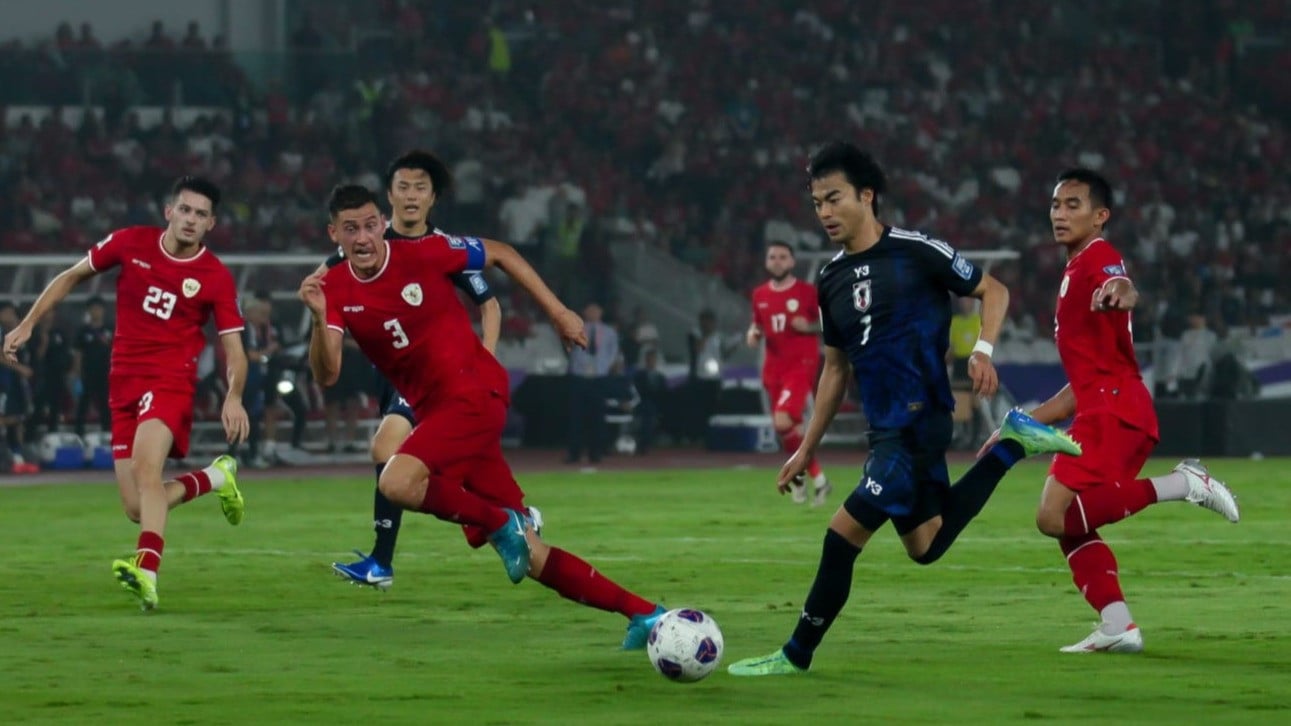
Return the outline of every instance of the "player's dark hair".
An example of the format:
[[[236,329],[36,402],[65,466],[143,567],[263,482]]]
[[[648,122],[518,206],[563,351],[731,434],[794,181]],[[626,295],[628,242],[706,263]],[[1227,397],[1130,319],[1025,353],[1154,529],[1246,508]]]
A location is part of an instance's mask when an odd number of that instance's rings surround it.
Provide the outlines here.
[[[218,186],[206,178],[190,175],[186,175],[177,179],[173,184],[170,191],[170,198],[172,202],[177,199],[181,192],[189,191],[207,198],[211,203],[212,214],[217,210],[221,199],[221,192]]]
[[[882,169],[871,155],[848,142],[836,141],[826,144],[811,155],[807,168],[809,182],[837,172],[842,172],[850,184],[855,188],[858,195],[865,188],[873,191],[872,211],[876,216],[879,211],[879,203],[880,195],[886,192],[886,177]]]
[[[768,249],[776,247],[780,247],[786,249],[789,253],[791,257],[795,257],[795,251],[793,247],[790,243],[780,240],[775,240],[768,242],[766,246]]]
[[[396,172],[403,169],[424,171],[430,178],[435,196],[441,197],[447,194],[453,186],[453,179],[450,171],[445,163],[434,154],[428,151],[416,149],[404,153],[392,161],[386,171],[384,180],[386,191],[391,190]]]
[[[334,219],[340,211],[358,209],[368,204],[372,204],[380,208],[376,194],[365,186],[357,184],[344,184],[334,187],[329,196],[327,207],[330,217]]]
[[[1057,178],[1056,184],[1072,181],[1085,184],[1089,190],[1089,197],[1091,205],[1094,209],[1105,208],[1112,213],[1114,201],[1110,183],[1104,176],[1092,170],[1084,168],[1071,168],[1061,173]]]

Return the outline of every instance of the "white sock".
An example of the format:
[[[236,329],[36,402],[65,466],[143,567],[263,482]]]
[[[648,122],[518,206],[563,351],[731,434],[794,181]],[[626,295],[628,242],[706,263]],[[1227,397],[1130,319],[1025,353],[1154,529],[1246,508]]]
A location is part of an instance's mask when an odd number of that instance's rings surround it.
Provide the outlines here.
[[[154,571],[142,568],[140,568],[140,572],[142,572],[145,577],[149,578],[151,582],[155,585],[157,581],[157,573]]]
[[[1129,609],[1125,602],[1119,601],[1106,606],[1100,613],[1102,619],[1100,630],[1107,635],[1115,635],[1124,633],[1133,622]]]
[[[814,478],[814,487],[818,490],[822,488],[826,485],[828,481],[823,471]]]
[[[225,482],[225,475],[222,470],[214,466],[208,466],[202,470],[209,478],[212,491],[217,491],[222,488]]]
[[[1185,499],[1189,492],[1189,485],[1186,476],[1180,472],[1172,472],[1168,474],[1150,479],[1156,493],[1158,501],[1173,501]]]

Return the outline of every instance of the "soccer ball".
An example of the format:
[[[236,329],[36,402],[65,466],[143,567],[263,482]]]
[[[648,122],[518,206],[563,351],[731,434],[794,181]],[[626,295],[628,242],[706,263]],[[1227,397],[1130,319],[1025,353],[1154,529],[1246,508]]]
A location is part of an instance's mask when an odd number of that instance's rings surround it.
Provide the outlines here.
[[[658,672],[670,680],[678,682],[694,682],[703,679],[716,669],[721,658],[724,643],[722,634],[715,620],[704,612],[694,609],[674,609],[663,614],[652,628],[647,641],[647,653],[650,661]]]

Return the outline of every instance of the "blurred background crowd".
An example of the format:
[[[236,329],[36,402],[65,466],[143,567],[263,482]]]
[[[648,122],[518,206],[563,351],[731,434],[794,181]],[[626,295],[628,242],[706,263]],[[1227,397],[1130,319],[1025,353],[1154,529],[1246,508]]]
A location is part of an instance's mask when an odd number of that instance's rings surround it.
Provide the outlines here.
[[[287,52],[261,57],[233,51],[196,22],[182,28],[155,23],[146,35],[99,39],[92,24],[62,24],[40,39],[10,39],[0,46],[0,186],[0,253],[76,252],[120,226],[159,222],[159,192],[184,171],[208,175],[225,187],[227,200],[210,242],[215,250],[326,254],[321,203],[331,185],[346,178],[378,186],[383,163],[409,147],[430,147],[452,165],[457,187],[435,210],[433,222],[444,229],[507,240],[540,264],[574,305],[598,303],[626,348],[622,366],[630,374],[650,349],[695,373],[701,351],[730,352],[711,314],[679,350],[654,350],[658,325],[622,303],[614,283],[612,241],[628,237],[744,294],[761,281],[764,244],[781,239],[809,252],[824,245],[804,190],[803,159],[822,140],[845,137],[873,150],[892,182],[882,212],[889,223],[927,231],[968,250],[1013,250],[1020,256],[992,269],[1013,290],[1009,336],[1024,343],[1049,338],[1061,257],[1048,245],[1047,213],[1052,178],[1066,165],[1086,165],[1108,174],[1118,193],[1109,235],[1125,254],[1147,301],[1135,315],[1135,338],[1163,356],[1157,384],[1163,395],[1199,395],[1209,363],[1254,341],[1280,340],[1291,302],[1285,280],[1291,271],[1291,179],[1287,173],[1291,16],[1282,0],[1138,0],[1127,2],[984,0],[821,2],[671,0],[453,3],[424,0],[286,0]],[[67,412],[87,390],[71,357],[35,361],[32,391],[68,391]],[[505,347],[544,335],[525,299],[502,289]],[[56,331],[76,351],[75,325]],[[297,341],[289,324],[280,331],[284,345]]]

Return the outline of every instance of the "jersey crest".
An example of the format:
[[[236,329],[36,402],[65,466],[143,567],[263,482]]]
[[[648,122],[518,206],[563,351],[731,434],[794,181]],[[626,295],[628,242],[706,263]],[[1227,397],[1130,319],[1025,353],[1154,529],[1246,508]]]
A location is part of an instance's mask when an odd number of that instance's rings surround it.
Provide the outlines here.
[[[860,312],[864,312],[868,310],[872,303],[872,280],[868,279],[854,283],[852,288],[854,308]]]
[[[181,291],[185,298],[192,298],[197,295],[201,288],[200,282],[192,278],[187,278],[182,281]]]
[[[1070,280],[1070,275],[1064,275],[1063,279],[1060,286],[1059,294],[1059,298],[1064,298],[1067,292]]]
[[[786,308],[788,312],[792,313],[797,311],[799,306],[798,300],[792,298],[786,301]]]
[[[402,298],[409,304],[415,307],[420,306],[423,300],[423,295],[421,287],[418,283],[410,283],[403,288],[401,294]]]

